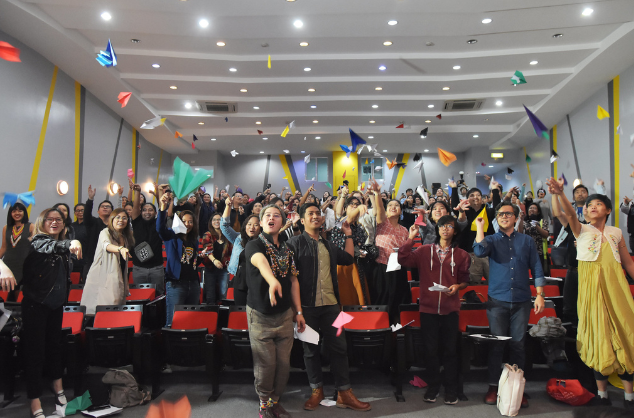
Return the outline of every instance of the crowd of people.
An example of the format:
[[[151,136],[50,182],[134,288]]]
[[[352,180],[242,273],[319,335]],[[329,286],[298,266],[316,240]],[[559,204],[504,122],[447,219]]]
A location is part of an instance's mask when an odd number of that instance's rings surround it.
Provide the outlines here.
[[[525,184],[503,192],[501,185],[488,177],[490,194],[451,180],[447,190],[408,189],[399,199],[384,191],[373,178],[365,190],[350,190],[346,183],[333,194],[314,195],[314,187],[293,194],[285,188],[278,195],[267,189],[251,197],[236,185],[234,191],[216,188],[211,195],[202,187],[179,200],[166,183],[151,191],[157,205],[147,200],[139,185],[130,181],[128,195],[100,202],[93,217],[95,190],[89,185],[87,201],[71,208],[62,202],[41,212],[35,223],[30,223],[27,208],[19,201],[9,209],[0,252],[0,288],[9,291],[9,302],[22,290],[26,377],[32,417],[42,418],[40,377],[46,363],[58,404],[66,403],[61,378],[61,310],[67,299],[70,272],[80,273],[84,287],[81,302],[90,318],[98,305],[122,305],[129,293],[128,262],[132,261],[132,282],[155,284],[157,296],[166,295],[166,327],[171,325],[175,305],[198,305],[203,282],[203,303],[220,304],[232,286],[236,305],[246,305],[260,417],[288,417],[280,401],[288,380],[295,325],[300,333],[308,326],[321,334],[320,346],[303,343],[306,370],[312,393],[303,408],[315,411],[324,399],[321,344],[329,354],[339,407],[362,411],[371,410],[371,405],[356,398],[351,388],[345,334],[339,335],[332,325],[344,305],[386,305],[392,325],[399,321],[399,305],[412,303],[407,273],[420,282],[418,300],[429,384],[423,400],[435,403],[443,386],[445,404],[458,404],[458,346],[460,301],[459,291],[471,284],[489,284],[486,306],[491,335],[509,337],[510,364],[525,365],[524,343],[531,309],[538,314],[545,308],[544,287],[548,270],[548,237],[552,234],[567,251],[568,273],[564,281],[564,319],[577,325],[578,355],[596,380],[597,396],[593,402],[607,406],[607,376],[617,371],[625,387],[625,408],[634,409],[634,306],[623,270],[634,276],[634,265],[619,229],[605,225],[613,206],[604,193],[589,195],[585,185],[575,186],[572,205],[563,193],[563,182],[549,178],[546,189],[539,188],[536,200]],[[495,405],[505,344],[494,344],[488,353],[488,390],[483,401]],[[445,293],[428,290],[436,284],[447,287]],[[629,215],[631,202],[626,198],[621,210]],[[538,295],[532,299],[530,285],[535,287]]]

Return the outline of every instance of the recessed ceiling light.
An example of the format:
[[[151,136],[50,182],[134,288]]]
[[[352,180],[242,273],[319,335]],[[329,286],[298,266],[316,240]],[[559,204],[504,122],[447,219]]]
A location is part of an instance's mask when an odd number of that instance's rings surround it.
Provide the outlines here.
[[[587,8],[583,10],[582,15],[585,16],[589,16],[593,13],[593,9],[589,8]],[[103,15],[102,16],[103,18]]]
[[[110,13],[108,12],[103,12],[101,15],[102,19],[106,21],[112,20],[111,19],[112,17]]]
[[[490,168],[491,168],[495,167],[492,165],[487,166]]]
[[[396,20],[389,20],[388,22],[388,26],[389,25],[393,26],[397,24],[399,22]]]
[[[263,154],[264,152],[265,151],[260,151],[260,154]]]
[[[454,71],[455,70],[457,70],[461,69],[461,66],[460,65],[457,65],[453,66]]]
[[[377,91],[381,91],[382,89],[382,87],[375,87],[376,92]]]
[[[258,110],[261,109],[257,106],[254,106],[253,108],[254,110]]]
[[[173,85],[168,88],[175,90],[178,89],[176,88],[178,87]]]
[[[384,44],[382,45],[386,46],[390,46],[394,43],[390,41],[386,41],[382,43]]]
[[[319,123],[319,121],[317,120],[313,120],[314,125],[315,124]]]
[[[429,120],[425,120],[425,123],[430,123],[433,121]]]
[[[223,47],[227,44],[226,43],[222,41],[218,41],[216,45],[220,47]]]
[[[206,19],[202,19],[198,22],[200,27],[205,28],[209,26],[209,21]]]
[[[216,141],[216,138],[212,138],[209,140],[213,141]]]
[[[538,63],[538,61],[536,60],[534,60],[530,62],[530,65],[537,65]]]
[[[299,152],[304,153],[306,152],[303,150]]]
[[[499,106],[503,105],[503,102],[499,100],[497,102],[496,100],[496,105]]]
[[[433,43],[435,42],[428,41],[425,45],[429,47],[436,45]]]
[[[309,106],[312,108],[310,109],[313,109],[318,108],[316,107],[318,106],[314,105]]]
[[[185,108],[189,109],[192,108],[192,104],[190,102],[186,102],[188,103],[185,103]]]
[[[482,22],[483,24],[487,24],[492,22],[492,19],[490,18],[486,18],[482,20]]]
[[[315,89],[314,88],[310,88],[309,87],[308,92],[315,92]]]
[[[374,136],[370,136],[367,138],[372,139],[374,138]]]
[[[376,105],[372,105],[372,108],[376,109],[376,108],[380,107],[379,106],[375,104]]]
[[[388,68],[384,65],[380,65],[382,66],[379,66],[379,70],[384,71]]]
[[[264,137],[261,139],[265,140],[268,140],[268,137]]]
[[[315,139],[318,140],[322,138],[320,136],[316,136]]]
[[[296,28],[300,28],[303,27],[303,22],[300,20],[295,20],[293,23],[293,24]]]
[[[374,120],[370,120],[369,123],[373,124],[376,122]]]
[[[428,108],[434,108],[434,106],[435,105],[432,104],[428,105]]]
[[[490,119],[486,118],[485,121],[488,121]]]
[[[474,136],[473,134],[473,138],[479,138],[479,135],[475,134]]]
[[[311,71],[311,68],[309,67],[307,67],[303,69],[305,70],[303,71],[307,72]]]
[[[444,87],[443,88],[444,91],[450,90],[450,87],[446,86]]]
[[[478,42],[476,39],[471,39],[466,42],[469,44],[474,44]]]
[[[248,90],[246,89],[240,89],[240,92],[246,93]]]
[[[232,68],[229,69],[230,72],[237,72],[237,69],[232,67]]]
[[[198,122],[199,125],[203,125],[206,123],[202,122]]]
[[[288,2],[294,2],[297,0],[285,0]]]
[[[299,45],[303,47],[309,46],[309,43],[307,42],[300,42],[300,44]]]
[[[282,150],[286,153],[289,153],[291,151],[287,150]]]
[[[389,151],[385,149],[381,152],[387,152]]]
[[[424,152],[429,152],[429,149],[424,149]]]
[[[261,121],[256,121],[255,123],[258,125],[262,124],[261,123]]]
[[[152,67],[157,69],[160,68],[160,64],[156,63],[151,65],[153,66]]]
[[[136,44],[142,42],[138,39],[134,38],[130,40],[132,43]]]
[[[555,34],[551,37],[556,38],[560,38],[564,36],[563,34],[559,33]]]

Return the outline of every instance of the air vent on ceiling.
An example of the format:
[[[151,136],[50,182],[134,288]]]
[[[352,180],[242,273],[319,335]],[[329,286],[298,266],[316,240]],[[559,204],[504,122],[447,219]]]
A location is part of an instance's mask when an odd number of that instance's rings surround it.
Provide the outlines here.
[[[238,109],[237,103],[216,102],[198,102],[197,100],[196,105],[201,112],[210,113],[236,113]]]
[[[486,99],[467,99],[465,100],[450,100],[446,101],[444,106],[444,110],[449,112],[454,111],[471,111],[480,110],[482,106]]]

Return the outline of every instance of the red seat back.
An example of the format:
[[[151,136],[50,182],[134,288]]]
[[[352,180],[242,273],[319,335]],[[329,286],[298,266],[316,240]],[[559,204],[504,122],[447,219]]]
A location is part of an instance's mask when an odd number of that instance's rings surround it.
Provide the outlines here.
[[[70,302],[81,302],[82,295],[83,293],[83,289],[71,289],[69,293],[68,300]]]
[[[74,311],[66,312],[66,310],[63,314],[63,319],[62,328],[71,328],[71,334],[78,334],[82,331],[85,314],[81,311]]]
[[[418,303],[418,301],[420,294],[420,287],[412,287],[411,290],[411,295],[412,303]]]
[[[74,284],[80,284],[81,276],[79,272],[71,272],[70,277],[71,283]]]
[[[227,291],[226,299],[231,300],[235,299],[234,298],[234,288],[228,288]]]
[[[18,294],[16,301],[19,303],[21,303],[24,297],[24,295],[22,291],[21,290]]]
[[[237,330],[248,330],[248,322],[246,310],[242,311],[230,311],[228,319],[228,323],[227,328]]]
[[[214,311],[187,311],[175,310],[171,328],[180,330],[207,329],[207,334],[216,334],[217,330],[218,312]]]
[[[550,271],[550,275],[551,277],[564,278],[566,277],[567,269],[552,269],[551,267]]]
[[[4,291],[0,290],[0,298],[2,298],[5,302],[7,301],[9,292],[8,291]]]
[[[105,311],[100,312],[98,311],[95,316],[93,328],[113,328],[133,326],[135,333],[140,332],[141,324],[142,312],[138,311]]]
[[[400,323],[404,326],[412,321],[415,321],[408,325],[409,326],[416,327],[420,327],[420,312],[418,311],[401,311],[400,314]]]
[[[129,290],[131,295],[126,297],[126,300],[153,300],[155,297],[155,293],[156,293],[155,289],[150,288],[148,289],[138,289],[130,288]]]
[[[545,285],[544,288],[544,292],[546,297],[555,297],[560,296],[560,293],[559,286],[555,285]],[[531,291],[531,295],[534,297],[537,293],[535,286],[531,285],[530,287]]]
[[[480,309],[476,310],[461,310],[459,313],[459,328],[461,332],[466,332],[467,325],[478,326],[489,326],[486,309]]]
[[[483,302],[487,301],[488,297],[487,298],[488,292],[488,285],[475,285],[471,286],[468,286],[464,289],[459,290],[459,297],[462,299],[464,296],[464,294],[471,290],[473,290],[478,294],[483,296],[480,298]]]
[[[530,312],[529,323],[533,325],[538,323],[539,319],[543,317],[557,317],[557,315],[554,308],[545,308],[544,311],[539,314],[535,314],[533,309],[532,308]]]
[[[351,322],[347,323],[344,327],[345,329],[358,330],[373,330],[390,328],[389,316],[387,311],[367,311],[364,310],[360,311],[346,311],[346,313],[354,317]]]

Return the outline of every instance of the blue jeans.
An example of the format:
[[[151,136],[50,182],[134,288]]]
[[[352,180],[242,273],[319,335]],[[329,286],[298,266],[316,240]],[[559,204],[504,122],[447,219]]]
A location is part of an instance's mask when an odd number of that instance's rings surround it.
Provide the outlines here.
[[[205,304],[216,304],[216,302],[226,297],[229,279],[229,272],[225,269],[220,270],[216,268],[210,268],[204,267],[204,288]]]
[[[166,282],[166,328],[171,326],[175,308],[176,305],[198,305],[200,298],[200,286],[199,282],[194,280],[182,281],[173,281],[171,280]]]
[[[491,334],[497,336],[510,336],[511,340],[508,340],[510,352],[509,364],[515,364],[523,370],[525,366],[525,340],[528,323],[533,305],[532,301],[518,302],[506,302],[495,299],[489,296],[488,302],[486,303],[488,320]],[[502,370],[503,355],[506,341],[491,341],[488,357],[488,380],[489,385],[498,386]]]

